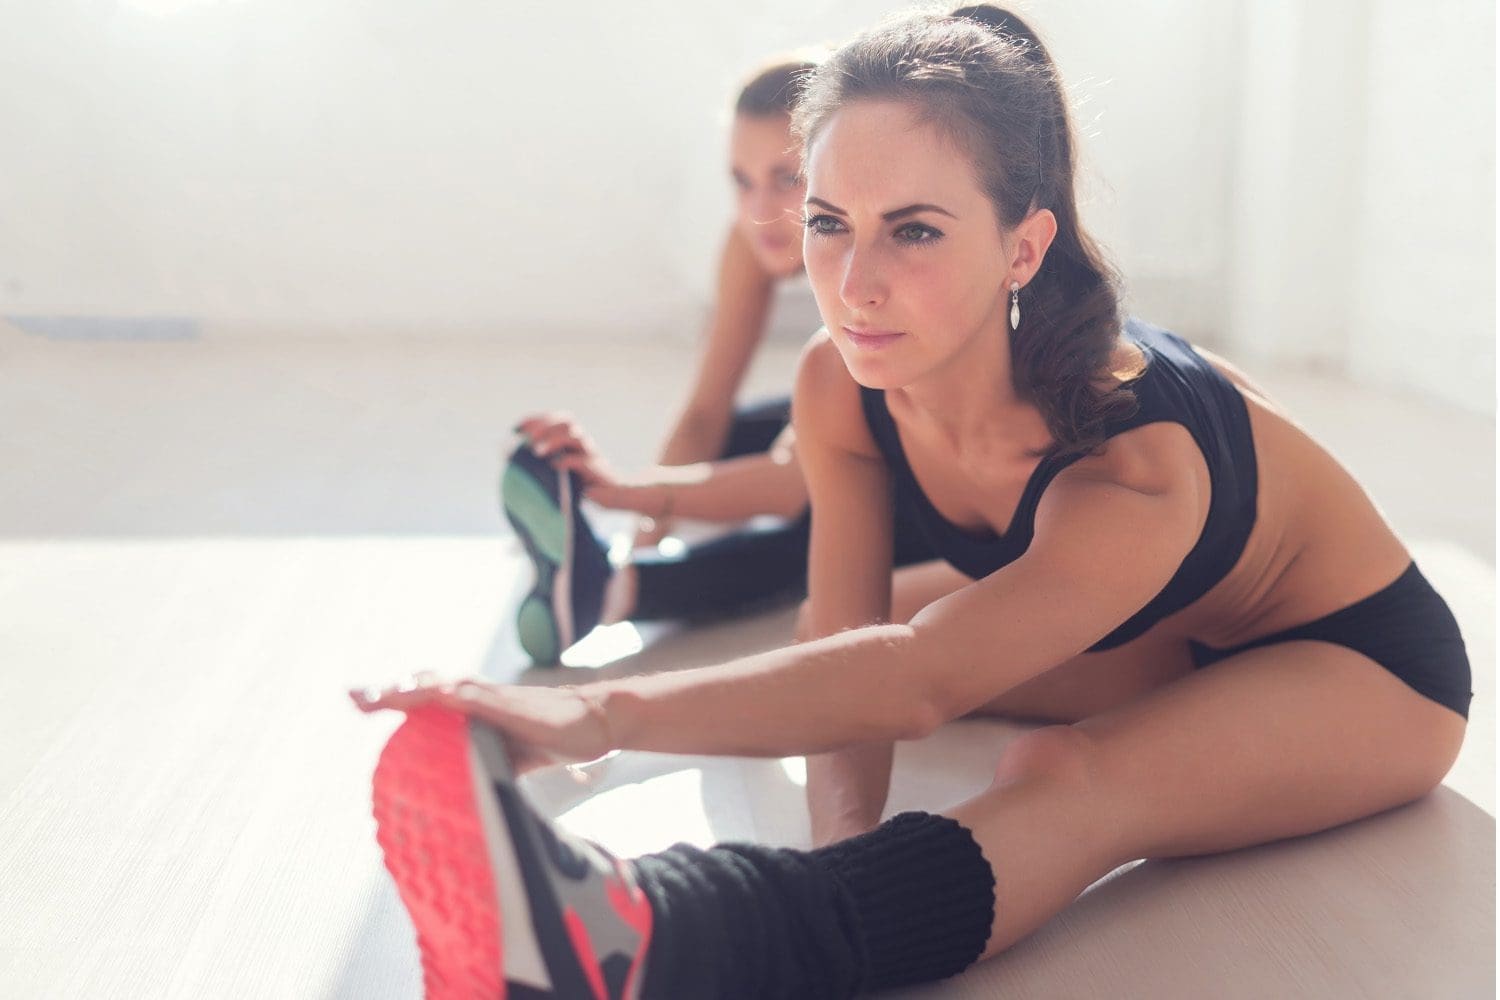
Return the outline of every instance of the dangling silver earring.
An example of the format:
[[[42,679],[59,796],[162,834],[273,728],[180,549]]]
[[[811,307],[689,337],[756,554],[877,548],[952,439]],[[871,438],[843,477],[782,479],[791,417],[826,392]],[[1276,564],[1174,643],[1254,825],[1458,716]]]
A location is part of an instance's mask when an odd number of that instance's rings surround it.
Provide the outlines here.
[[[1010,286],[1011,298],[1011,303],[1009,315],[1010,325],[1012,331],[1018,330],[1021,318],[1021,312],[1019,302],[1019,294],[1020,286],[1018,282],[1013,281]]]

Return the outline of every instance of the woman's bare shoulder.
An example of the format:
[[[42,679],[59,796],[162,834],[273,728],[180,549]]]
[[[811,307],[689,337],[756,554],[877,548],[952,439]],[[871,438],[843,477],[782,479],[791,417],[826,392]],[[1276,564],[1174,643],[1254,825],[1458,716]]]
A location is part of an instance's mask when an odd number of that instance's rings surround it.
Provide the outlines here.
[[[1184,490],[1196,493],[1207,481],[1207,464],[1191,432],[1182,424],[1162,421],[1143,425],[1113,436],[1101,452],[1081,458],[1057,476],[1059,480],[1086,480],[1108,483],[1136,493],[1155,495]]]
[[[847,452],[879,459],[880,453],[865,419],[860,386],[850,374],[826,329],[820,329],[809,339],[798,361],[793,403],[793,423],[800,442],[815,440]]]
[[[1268,405],[1274,406],[1271,397],[1260,384],[1254,381],[1244,369],[1205,347],[1196,343],[1192,345],[1194,351],[1239,389],[1242,394],[1250,394]]]

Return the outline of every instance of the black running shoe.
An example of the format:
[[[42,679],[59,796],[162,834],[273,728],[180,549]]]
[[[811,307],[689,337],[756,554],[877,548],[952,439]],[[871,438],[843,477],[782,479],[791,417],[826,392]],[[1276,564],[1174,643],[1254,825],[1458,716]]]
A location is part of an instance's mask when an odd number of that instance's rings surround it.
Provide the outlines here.
[[[525,444],[513,451],[501,476],[502,509],[525,547],[535,567],[535,584],[517,611],[517,629],[521,645],[535,664],[556,664],[562,652],[591,631],[599,622],[611,569],[606,550],[593,533],[580,508],[581,491],[576,473],[559,474],[545,459],[539,457]]]

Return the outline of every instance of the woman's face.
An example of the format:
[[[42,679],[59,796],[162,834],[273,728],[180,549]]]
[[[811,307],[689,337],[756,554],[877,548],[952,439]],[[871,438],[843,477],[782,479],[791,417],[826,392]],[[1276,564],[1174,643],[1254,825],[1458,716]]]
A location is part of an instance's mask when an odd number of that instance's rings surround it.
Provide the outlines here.
[[[887,102],[855,102],[836,112],[808,148],[805,263],[821,315],[854,380],[870,388],[891,388],[909,385],[953,359],[974,337],[1007,337],[1009,260],[992,203],[978,184],[972,160],[939,130],[920,121],[907,105]]]
[[[800,174],[799,152],[791,133],[789,116],[754,116],[741,114],[736,116],[731,135],[730,151],[731,171],[737,192],[736,226],[751,246],[756,258],[769,273],[778,277],[793,274],[802,267],[802,207],[805,187]]]

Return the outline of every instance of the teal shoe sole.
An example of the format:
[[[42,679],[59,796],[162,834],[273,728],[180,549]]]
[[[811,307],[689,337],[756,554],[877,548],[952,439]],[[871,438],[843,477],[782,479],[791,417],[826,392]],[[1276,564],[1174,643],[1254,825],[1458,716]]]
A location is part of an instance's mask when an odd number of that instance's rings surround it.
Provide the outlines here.
[[[560,591],[566,595],[565,568],[571,555],[568,551],[568,526],[565,514],[545,488],[523,469],[509,463],[501,476],[502,509],[526,549],[534,565],[536,578],[533,588],[518,607],[516,623],[520,644],[535,665],[554,665],[571,640],[564,637],[565,627],[558,620],[556,605]]]
[[[534,591],[524,599],[517,611],[516,624],[520,645],[535,665],[552,665],[558,662],[561,652],[556,624],[551,613],[550,603]]]

